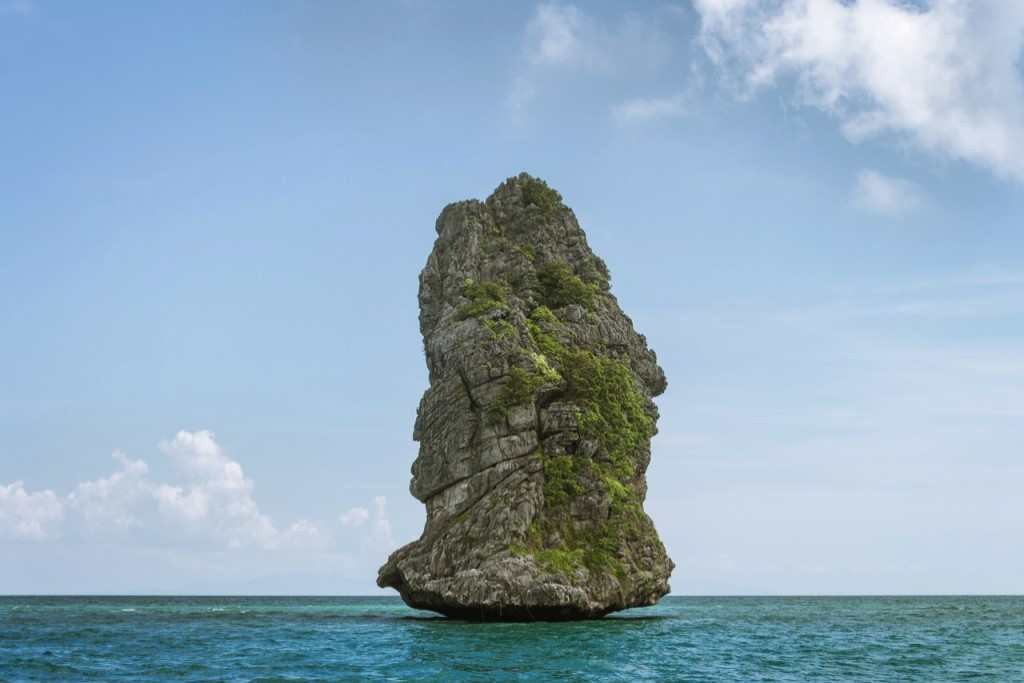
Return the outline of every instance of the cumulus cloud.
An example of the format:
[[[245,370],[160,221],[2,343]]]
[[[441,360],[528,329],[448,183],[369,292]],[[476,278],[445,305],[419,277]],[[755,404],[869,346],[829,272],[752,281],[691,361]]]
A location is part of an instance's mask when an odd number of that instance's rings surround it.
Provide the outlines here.
[[[894,134],[929,152],[979,165],[1001,176],[1024,181],[1024,88],[1019,61],[1024,41],[1024,3],[997,0],[936,0],[915,4],[893,0],[770,0],[693,0],[702,21],[700,41],[707,55],[727,73],[735,75],[746,93],[793,78],[802,101],[836,116],[846,137],[854,141],[882,134]]]
[[[56,537],[62,530],[85,537],[123,538],[136,533],[136,540],[158,541],[161,545],[188,543],[209,547],[246,548],[261,550],[295,549],[326,550],[335,542],[330,528],[305,518],[280,527],[260,509],[254,497],[255,483],[246,476],[241,464],[227,453],[209,430],[178,432],[172,439],[159,443],[159,450],[175,465],[180,478],[170,482],[154,480],[146,462],[132,459],[117,450],[112,455],[118,466],[111,474],[77,484],[65,497],[50,490],[28,491],[20,480],[0,487],[0,538],[42,540]],[[340,516],[342,525],[353,528],[365,526],[361,533],[367,544],[390,547],[394,545],[384,497],[375,498],[375,514],[360,506]]]
[[[0,537],[41,540],[52,536],[64,516],[64,507],[62,502],[52,490],[28,492],[20,480],[7,485],[0,484]]]
[[[204,530],[228,541],[230,546],[237,547],[253,543],[267,547],[274,547],[280,542],[279,533],[268,516],[261,512],[253,497],[254,484],[244,473],[240,464],[227,456],[210,431],[195,432],[179,431],[173,440],[160,443],[160,449],[181,467],[192,480],[183,487],[161,486],[156,490],[162,512],[189,524],[201,524]]]
[[[93,530],[104,530],[112,527],[123,529],[141,527],[143,523],[139,516],[139,508],[150,498],[151,490],[145,479],[149,469],[144,461],[132,460],[119,451],[115,451],[112,457],[119,463],[120,469],[106,477],[81,483],[67,497],[68,508],[78,514],[87,527]]]
[[[625,101],[612,107],[612,117],[621,124],[645,123],[662,119],[679,117],[687,113],[687,98],[682,94],[677,94],[668,97],[640,98]]]
[[[48,489],[29,491],[22,482],[0,483],[0,547],[7,546],[8,553],[23,552],[10,544],[80,542],[74,553],[119,564],[108,575],[93,567],[93,590],[115,590],[164,591],[169,584],[186,591],[247,592],[294,590],[284,577],[302,574],[305,591],[336,593],[341,576],[363,582],[395,544],[385,496],[378,496],[326,523],[312,519],[275,520],[257,504],[256,486],[239,461],[209,430],[181,431],[156,446],[163,461],[150,463],[114,451],[114,467],[105,475],[77,483],[65,496]]]
[[[919,208],[923,203],[922,193],[914,183],[904,179],[888,176],[874,170],[864,170],[858,174],[854,192],[854,203],[869,211],[891,216],[901,215]]]

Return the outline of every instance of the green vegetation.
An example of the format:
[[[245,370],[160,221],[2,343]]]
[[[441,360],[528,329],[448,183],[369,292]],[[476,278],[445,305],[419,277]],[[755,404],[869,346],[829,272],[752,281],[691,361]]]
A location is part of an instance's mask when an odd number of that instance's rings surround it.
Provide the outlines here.
[[[587,552],[582,548],[565,549],[559,548],[542,548],[524,544],[512,544],[509,548],[512,555],[520,557],[533,557],[541,566],[550,571],[570,578],[582,566],[587,566]],[[533,525],[528,533],[533,536],[539,536],[539,530]]]
[[[604,260],[594,254],[591,259],[586,262],[582,270],[581,277],[586,283],[593,285],[604,292],[610,290],[610,273]]]
[[[532,262],[536,259],[536,251],[532,245],[515,245],[515,250],[522,254],[526,259]]]
[[[502,392],[501,401],[507,407],[532,403],[536,392],[543,382],[539,375],[519,367],[513,367],[510,372],[510,377]]]
[[[553,369],[565,380],[567,397],[581,407],[576,419],[582,436],[597,443],[611,462],[617,479],[630,479],[635,473],[634,455],[655,433],[654,420],[647,412],[645,399],[637,387],[632,372],[626,362],[615,358],[599,355],[586,349],[570,350],[560,343],[554,333],[558,325],[557,320],[547,307],[538,307],[531,314],[527,322],[529,333],[547,363],[553,363]]]
[[[555,330],[559,329],[559,321],[547,306],[539,306],[531,312],[527,322],[527,327],[531,339],[536,345],[545,358],[557,365],[561,364],[562,359],[568,351],[561,343],[555,334]]]
[[[510,369],[509,378],[498,400],[498,408],[504,411],[513,406],[529,404],[533,402],[539,389],[545,385],[556,384],[562,381],[561,375],[549,365],[545,356],[534,352],[526,352],[529,356],[532,366],[528,369],[517,366]]]
[[[564,516],[547,517],[543,523],[547,529],[557,529],[564,542],[563,547],[543,548],[544,533],[536,522],[529,529],[524,543],[511,544],[508,549],[513,556],[531,556],[545,569],[571,579],[578,569],[584,567],[593,572],[609,572],[620,578],[626,576],[626,568],[618,557],[619,548],[622,541],[630,533],[640,533],[639,525],[626,524],[617,516],[610,517],[604,526],[597,532],[574,533],[572,526]]]
[[[571,576],[581,564],[585,564],[585,553],[583,549],[577,548],[570,550],[554,548],[547,548],[538,551],[533,555],[537,561],[551,571],[566,576]]]
[[[529,555],[547,569],[571,579],[580,567],[613,574],[621,579],[628,575],[619,554],[627,539],[639,537],[651,531],[633,486],[637,454],[654,432],[654,420],[647,412],[645,399],[636,384],[631,370],[625,361],[583,349],[571,350],[560,342],[557,335],[561,323],[548,307],[540,305],[531,312],[527,323],[531,338],[541,352],[530,354],[534,359],[534,370],[520,378],[526,383],[528,375],[536,383],[541,362],[565,384],[566,397],[578,406],[577,421],[582,439],[598,444],[598,456],[592,459],[579,454],[541,454],[544,476],[545,510],[531,527],[524,542],[510,549],[514,554]],[[572,502],[588,490],[588,483],[602,485],[610,501],[609,516],[596,529],[578,530],[571,517]],[[560,539],[559,547],[545,547],[552,537]]]
[[[561,365],[562,372],[567,381],[569,394],[581,408],[577,418],[581,436],[598,443],[611,462],[614,475],[620,479],[630,479],[635,473],[635,454],[654,434],[654,421],[645,408],[646,401],[636,386],[631,370],[622,360],[597,355],[585,349],[564,354]]]
[[[613,476],[605,475],[602,478],[606,489],[610,495],[613,505],[622,504],[628,504],[634,501],[632,491],[620,481]]]
[[[543,212],[545,216],[551,216],[562,204],[562,197],[557,191],[549,187],[545,181],[533,178],[529,178],[523,185],[523,197],[526,204],[532,204],[538,207]]]
[[[529,553],[549,569],[570,577],[577,566],[584,566],[592,572],[609,572],[621,578],[626,575],[626,569],[618,555],[628,539],[637,538],[649,531],[647,520],[632,488],[611,475],[598,463],[576,455],[543,456],[545,505],[543,517],[532,526],[521,552]],[[584,480],[596,475],[603,483],[611,499],[609,515],[596,529],[578,530],[569,513],[572,501],[585,492]],[[544,548],[545,540],[554,533],[562,540],[559,548]]]
[[[541,298],[549,308],[558,308],[571,304],[577,304],[589,309],[593,304],[594,295],[599,291],[597,285],[585,283],[580,277],[575,274],[571,266],[567,263],[559,261],[550,261],[537,269],[537,275]]]
[[[506,320],[502,320],[484,319],[484,324],[491,334],[492,338],[498,340],[506,338],[514,335],[516,330],[512,324]]]
[[[466,278],[463,283],[462,295],[470,301],[459,308],[457,314],[460,319],[475,317],[497,310],[501,310],[507,307],[507,298],[508,292],[506,286],[498,282],[492,281],[485,281],[477,282],[470,278]]]
[[[583,493],[579,470],[581,461],[569,454],[561,455],[550,455],[542,454],[542,461],[545,481],[544,485],[545,501],[548,506],[557,507],[567,506],[573,499]]]
[[[532,556],[532,553],[529,547],[524,544],[514,543],[509,545],[509,549],[510,553],[514,556],[520,557],[527,556]]]
[[[538,323],[544,322],[551,323],[557,323],[558,319],[548,307],[541,305],[534,309],[530,314],[530,318],[533,322]]]
[[[533,365],[534,372],[546,383],[557,383],[562,381],[562,376],[554,368],[549,365],[546,356],[540,353],[533,352],[529,352]]]

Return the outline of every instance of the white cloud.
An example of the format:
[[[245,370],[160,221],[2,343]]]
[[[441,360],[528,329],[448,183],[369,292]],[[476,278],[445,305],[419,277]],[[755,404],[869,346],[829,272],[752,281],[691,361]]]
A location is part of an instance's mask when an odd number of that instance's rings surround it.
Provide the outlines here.
[[[80,483],[67,498],[68,507],[80,516],[88,528],[95,530],[105,530],[111,527],[124,529],[142,526],[142,521],[138,515],[139,508],[152,494],[145,478],[149,471],[146,463],[140,460],[130,460],[122,452],[116,451],[112,457],[120,463],[121,469],[106,477]]]
[[[551,85],[552,80],[574,74],[586,74],[613,77],[635,78],[637,73],[650,70],[665,62],[673,49],[661,26],[660,18],[629,13],[614,22],[599,22],[575,5],[549,2],[539,4],[526,25],[521,53],[506,101],[513,113],[520,114]]]
[[[267,547],[274,547],[279,541],[279,533],[268,516],[261,512],[253,497],[254,483],[245,476],[240,464],[229,457],[215,440],[213,433],[205,430],[196,432],[179,431],[173,440],[161,442],[160,449],[183,468],[192,479],[186,488],[163,486],[159,488],[159,501],[164,512],[184,522],[201,525],[206,531],[227,539],[230,546],[237,547],[253,543]]]
[[[1019,60],[1024,41],[1024,3],[995,0],[935,0],[920,6],[894,0],[860,0],[851,3],[832,0],[693,0],[702,20],[701,43],[709,57],[729,74],[736,74],[748,92],[781,82],[784,76],[794,76],[803,101],[837,117],[846,136],[854,141],[885,133],[900,135],[923,150],[982,166],[1002,176],[1024,181],[1024,89]]]
[[[591,66],[596,65],[598,56],[591,51],[592,46],[584,39],[584,33],[593,30],[580,10],[572,5],[540,4],[527,27],[527,43],[525,51],[529,62],[536,65]]]
[[[373,513],[367,507],[353,507],[338,517],[342,526],[352,530],[359,529],[360,533],[357,539],[366,550],[378,552],[389,551],[396,546],[387,510],[387,501],[385,496],[378,496],[373,499]]]
[[[507,99],[508,106],[515,116],[522,115],[540,92],[539,82],[543,80],[548,71],[554,69],[562,71],[589,70],[603,67],[604,63],[594,43],[599,42],[594,34],[596,27],[576,6],[545,3],[538,6],[526,27],[521,63],[514,77]]]
[[[135,533],[134,541],[168,547],[250,549],[262,552],[293,548],[329,554],[336,541],[330,530],[314,521],[302,518],[280,529],[259,507],[254,497],[255,486],[238,461],[229,456],[210,431],[179,431],[173,439],[159,443],[159,449],[176,465],[181,474],[181,481],[164,482],[151,479],[149,466],[143,460],[133,460],[117,450],[113,455],[119,466],[112,474],[78,484],[66,497],[49,490],[29,492],[20,481],[0,486],[0,538],[41,540],[55,537],[65,521],[70,522],[67,531],[72,535],[120,537]],[[373,513],[366,507],[354,507],[339,517],[343,526],[358,531],[350,540],[354,547],[362,548],[376,562],[381,552],[395,547],[384,496],[373,499]]]
[[[155,487],[154,492],[161,512],[169,518],[176,518],[184,522],[198,522],[206,518],[209,512],[209,501],[204,491],[200,488],[193,488],[187,491],[181,487],[161,484]]]
[[[60,523],[64,515],[64,507],[61,501],[53,491],[45,490],[31,493],[25,490],[23,482],[16,481],[6,486],[0,484],[0,537],[9,537],[36,540],[41,540],[54,535],[54,527]]]
[[[279,542],[281,547],[326,550],[331,542],[330,536],[317,524],[308,520],[302,519],[293,523],[281,534]]]
[[[370,513],[365,507],[354,507],[349,510],[340,516],[340,521],[344,527],[355,528],[360,527],[369,520]]]
[[[166,477],[152,474],[163,470],[115,451],[112,456],[118,465],[109,474],[76,484],[65,496],[48,489],[29,491],[21,481],[0,485],[0,545],[32,542],[46,545],[35,552],[82,556],[84,584],[74,590],[123,591],[162,592],[173,586],[182,591],[227,593],[295,590],[285,577],[302,577],[304,592],[337,593],[340,580],[355,581],[362,591],[373,591],[372,575],[395,544],[385,496],[378,496],[365,506],[353,507],[339,517],[340,527],[305,518],[278,524],[256,503],[254,482],[247,477],[241,463],[229,454],[210,431],[181,431],[157,447],[174,467]],[[45,578],[15,566],[14,575],[24,581],[17,590],[68,590],[67,586],[55,588]],[[56,541],[79,542],[72,550]],[[7,553],[22,552],[8,546]]]
[[[637,98],[620,103],[612,107],[612,117],[618,122],[624,124],[644,123],[667,118],[673,118],[687,114],[687,99],[682,93],[660,98]]]
[[[179,431],[172,440],[162,442],[159,447],[180,469],[184,480],[173,484],[150,479],[148,466],[143,460],[133,460],[118,451],[113,454],[120,467],[107,476],[78,484],[65,498],[51,491],[27,492],[20,481],[0,488],[0,535],[40,539],[53,535],[53,529],[63,521],[65,509],[74,525],[74,529],[90,536],[123,534],[144,528],[148,538],[159,537],[163,543],[185,541],[226,546],[230,548],[251,547],[267,550],[300,546],[320,547],[330,541],[327,535],[316,523],[306,520],[297,520],[282,531],[260,509],[253,496],[255,485],[245,474],[240,463],[229,457],[210,431]]]
[[[854,194],[854,202],[859,206],[870,211],[892,216],[908,213],[920,207],[923,203],[922,193],[915,184],[907,180],[888,176],[874,170],[865,170],[858,174]]]

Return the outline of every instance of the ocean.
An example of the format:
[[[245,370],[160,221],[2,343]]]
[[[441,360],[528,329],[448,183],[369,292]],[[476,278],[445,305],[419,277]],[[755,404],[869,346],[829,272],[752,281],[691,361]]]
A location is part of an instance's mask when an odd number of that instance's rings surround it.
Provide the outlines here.
[[[241,682],[314,681],[697,681],[947,682],[960,681],[1024,682],[1024,597],[668,597],[656,607],[619,613],[598,621],[562,623],[477,623],[449,620],[407,608],[398,598],[382,597],[0,597],[0,681],[220,681]]]

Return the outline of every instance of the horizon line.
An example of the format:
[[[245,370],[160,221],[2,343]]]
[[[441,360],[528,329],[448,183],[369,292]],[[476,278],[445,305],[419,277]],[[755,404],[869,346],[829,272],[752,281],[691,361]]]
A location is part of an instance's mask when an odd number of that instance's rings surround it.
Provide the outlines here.
[[[272,594],[172,593],[127,593],[123,594],[111,593],[10,593],[0,595],[0,599],[9,598],[297,598],[347,598],[370,599],[401,599],[400,595],[360,594],[294,594],[288,593]],[[674,598],[695,599],[743,599],[786,598],[955,598],[977,597],[984,598],[1024,598],[1024,593],[877,593],[830,593],[812,594],[672,594],[664,596],[662,600]],[[631,609],[644,609],[640,607]]]

